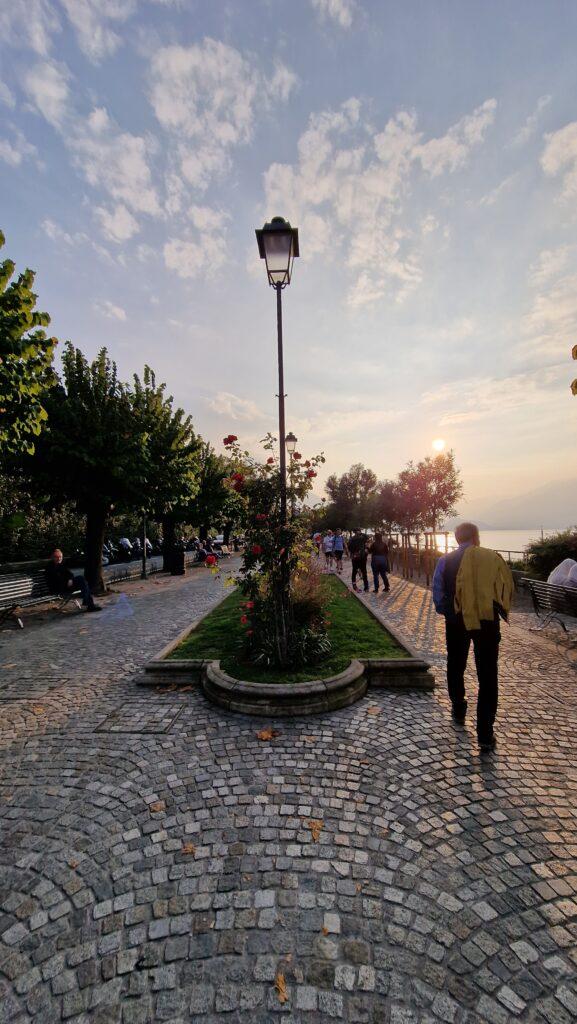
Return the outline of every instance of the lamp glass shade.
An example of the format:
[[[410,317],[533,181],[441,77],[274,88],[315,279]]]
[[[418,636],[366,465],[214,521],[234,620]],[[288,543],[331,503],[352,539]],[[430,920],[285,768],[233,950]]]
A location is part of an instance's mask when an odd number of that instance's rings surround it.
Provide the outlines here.
[[[299,255],[298,240],[298,230],[294,228],[282,217],[275,217],[261,229],[256,231],[260,257],[266,260],[268,278],[270,285],[284,287],[290,283],[294,258]]]
[[[292,432],[287,435],[285,440],[286,446],[288,453],[292,455],[296,448],[297,438]]]

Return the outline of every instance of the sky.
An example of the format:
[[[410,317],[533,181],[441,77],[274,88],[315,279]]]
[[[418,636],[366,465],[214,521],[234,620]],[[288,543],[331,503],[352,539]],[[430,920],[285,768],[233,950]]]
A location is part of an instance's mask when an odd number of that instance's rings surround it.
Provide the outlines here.
[[[577,7],[572,0],[404,0],[109,0],[14,0],[0,5],[0,225],[6,236],[5,255],[35,270],[39,306],[52,314],[52,332],[92,357],[105,345],[126,381],[148,363],[219,451],[222,437],[233,432],[252,450],[277,423],[276,301],[259,257],[253,230],[277,214],[299,228],[301,254],[283,298],[287,424],[305,455],[325,451],[327,475],[363,461],[382,478],[394,477],[408,461],[432,454],[431,441],[441,437],[455,452],[465,487],[464,512],[575,475],[576,402],[569,389],[576,370],[570,354],[577,332]]]

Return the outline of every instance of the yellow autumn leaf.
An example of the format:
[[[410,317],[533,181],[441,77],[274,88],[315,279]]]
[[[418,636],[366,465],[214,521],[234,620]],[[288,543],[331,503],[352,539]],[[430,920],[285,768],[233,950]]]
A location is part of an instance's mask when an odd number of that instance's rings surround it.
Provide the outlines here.
[[[308,822],[308,828],[310,829],[313,841],[318,842],[320,838],[321,832],[323,828],[324,822],[321,820],[317,820],[313,819]]]
[[[152,812],[159,812],[165,810],[166,806],[164,800],[159,800],[149,805],[149,810]]]
[[[275,988],[277,992],[279,1002],[283,1004],[288,1001],[288,995],[285,978],[283,974],[279,972],[276,977],[275,984]]]
[[[380,714],[382,709],[380,707],[376,706],[372,706],[367,709],[367,714],[375,716]]]
[[[196,851],[196,846],[192,842],[188,842],[183,844],[181,852],[188,855],[194,855]]]
[[[268,741],[281,734],[279,730],[274,729],[271,727],[267,727],[257,733],[257,738],[262,741]]]

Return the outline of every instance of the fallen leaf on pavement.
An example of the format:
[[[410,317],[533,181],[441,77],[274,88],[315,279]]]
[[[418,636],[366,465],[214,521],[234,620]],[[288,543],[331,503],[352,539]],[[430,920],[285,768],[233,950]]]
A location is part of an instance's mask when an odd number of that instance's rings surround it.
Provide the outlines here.
[[[283,974],[279,972],[277,975],[275,982],[275,988],[277,992],[279,1002],[283,1004],[288,1001],[288,995],[285,978]]]
[[[166,806],[164,801],[162,800],[156,802],[149,805],[150,812],[159,812],[165,810]]]
[[[8,663],[2,665],[2,668],[9,669],[16,667],[17,667],[17,663]]]
[[[183,844],[181,852],[190,855],[194,855],[196,851],[196,847],[192,842],[188,842]]]
[[[310,820],[308,823],[308,828],[310,829],[312,837],[314,842],[318,842],[320,838],[321,833],[324,824],[322,820]]]
[[[275,737],[282,735],[280,731],[270,727],[262,730],[257,733],[257,738],[262,741],[266,741],[270,740]]]
[[[382,709],[380,707],[376,706],[372,706],[367,709],[367,714],[372,715],[378,715],[380,714]]]
[[[304,741],[309,742],[316,742],[316,737],[311,735],[306,735],[304,736],[303,737]]]
[[[71,869],[76,869],[74,868],[78,867],[79,862],[76,860],[71,860],[67,863]]]
[[[41,706],[33,706],[33,711],[38,714],[41,715],[46,713],[45,707]]]
[[[322,930],[322,934],[326,937],[329,933],[328,928],[327,928],[323,926]]]

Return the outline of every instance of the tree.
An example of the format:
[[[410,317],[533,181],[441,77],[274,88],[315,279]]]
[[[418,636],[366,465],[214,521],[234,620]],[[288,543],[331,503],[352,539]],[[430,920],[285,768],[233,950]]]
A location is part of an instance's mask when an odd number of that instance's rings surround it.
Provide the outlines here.
[[[415,466],[411,461],[399,475],[399,512],[401,525],[407,530],[429,529],[435,532],[439,527],[443,519],[457,514],[456,504],[463,494],[463,488],[460,478],[460,472],[455,464],[453,451],[437,455],[432,459],[429,455]]]
[[[333,474],[327,479],[325,488],[331,500],[332,508],[325,513],[328,519],[334,520],[335,524],[347,528],[359,526],[363,527],[372,521],[372,499],[376,491],[378,481],[374,472],[360,463],[351,466],[349,470],[339,477]]]
[[[134,374],[134,391],[131,397],[135,419],[146,438],[144,471],[145,479],[141,500],[143,507],[152,518],[162,523],[164,544],[163,551],[165,568],[170,568],[175,539],[175,530],[177,523],[186,520],[188,508],[198,491],[201,465],[202,442],[194,433],[191,416],[187,416],[181,408],[173,409],[173,396],[165,397],[166,384],[157,385],[155,375],[149,366],[145,366],[142,380]]]
[[[0,263],[0,455],[32,453],[34,449],[34,439],[38,436],[47,416],[42,395],[52,382],[51,369],[56,339],[47,337],[43,328],[50,324],[50,315],[35,310],[37,296],[32,290],[35,274],[28,268],[14,280],[15,263],[7,258]],[[0,249],[5,244],[4,236],[0,230]]]
[[[86,515],[85,575],[94,592],[103,592],[102,549],[107,518],[113,507],[118,510],[140,507],[146,478],[147,463],[146,436],[134,410],[132,398],[128,388],[118,380],[116,367],[104,348],[90,365],[80,350],[67,342],[63,358],[63,378],[46,395],[48,422],[38,441],[30,469],[37,487],[57,505],[71,499],[75,501],[79,512]]]

